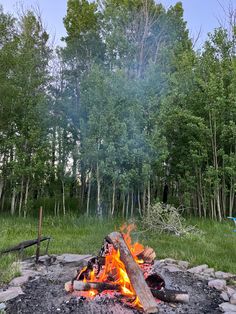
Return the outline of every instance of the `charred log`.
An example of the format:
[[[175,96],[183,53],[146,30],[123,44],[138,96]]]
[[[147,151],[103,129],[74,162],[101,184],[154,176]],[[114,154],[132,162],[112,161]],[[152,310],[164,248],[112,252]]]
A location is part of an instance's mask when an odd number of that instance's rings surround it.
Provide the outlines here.
[[[142,271],[138,265],[135,261],[121,233],[117,232],[112,232],[107,238],[120,253],[120,259],[124,264],[131,283],[136,295],[140,302],[143,307],[145,313],[157,313],[158,309],[157,304],[144,278]]]

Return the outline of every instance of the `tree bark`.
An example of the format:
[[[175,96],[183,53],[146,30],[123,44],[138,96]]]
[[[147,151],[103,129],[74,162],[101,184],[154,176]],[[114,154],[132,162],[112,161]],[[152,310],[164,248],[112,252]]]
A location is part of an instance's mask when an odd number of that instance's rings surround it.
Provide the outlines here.
[[[65,200],[65,184],[63,180],[61,180],[62,186],[62,199],[63,213],[64,217],[66,215]]]
[[[98,161],[97,164],[97,216],[100,218],[102,218],[101,200],[100,191],[101,193],[101,188],[100,175],[100,171]]]
[[[140,217],[142,217],[141,204],[140,196],[140,192],[138,189],[138,195],[137,193],[138,201],[138,208]]]
[[[120,254],[120,260],[124,263],[128,277],[129,277],[132,287],[142,306],[145,313],[157,313],[158,309],[157,304],[144,278],[142,271],[139,266],[134,260],[132,255],[121,233],[117,232],[112,232],[114,233],[109,234],[107,238],[108,241],[113,244],[116,250],[119,250]]]
[[[128,219],[129,213],[129,198],[130,196],[128,191],[126,206],[126,219]]]
[[[116,183],[114,179],[113,181],[113,188],[112,197],[112,201],[111,216],[115,215],[114,214],[115,208],[115,201],[116,187]]]
[[[14,215],[15,211],[15,204],[16,194],[16,190],[14,186],[12,191],[11,206],[11,215]]]
[[[131,218],[133,218],[134,210],[134,194],[132,189],[131,196]]]
[[[22,175],[21,186],[20,196],[19,205],[19,209],[18,214],[19,212],[19,218],[21,215],[22,206],[23,198],[23,193],[24,183],[24,179]]]
[[[27,180],[25,189],[25,193],[24,208],[24,218],[26,218],[27,210],[28,197],[29,189],[29,183],[30,181],[28,177]]]

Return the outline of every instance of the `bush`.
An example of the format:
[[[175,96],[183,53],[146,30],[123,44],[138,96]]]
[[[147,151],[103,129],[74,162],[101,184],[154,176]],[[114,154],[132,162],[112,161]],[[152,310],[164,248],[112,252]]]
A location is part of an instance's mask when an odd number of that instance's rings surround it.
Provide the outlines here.
[[[165,232],[174,234],[177,236],[181,236],[191,234],[200,234],[201,232],[195,227],[197,226],[186,225],[185,219],[182,215],[183,208],[176,208],[171,205],[165,205],[161,203],[155,203],[150,209],[149,213],[147,213],[143,216],[142,221],[143,227],[147,230],[154,232]]]

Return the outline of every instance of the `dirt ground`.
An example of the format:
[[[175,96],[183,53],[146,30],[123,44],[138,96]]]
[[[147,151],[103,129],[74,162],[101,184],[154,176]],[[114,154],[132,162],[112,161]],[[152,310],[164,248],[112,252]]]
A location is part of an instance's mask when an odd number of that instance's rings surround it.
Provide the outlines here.
[[[93,314],[137,314],[143,312],[126,306],[117,299],[97,296],[93,301],[83,298],[79,298],[73,297],[64,290],[64,284],[74,277],[75,269],[68,266],[52,265],[46,268],[48,270],[38,277],[27,282],[22,288],[25,294],[20,296],[13,300],[7,303],[6,314],[54,314],[59,313],[63,314],[68,313]],[[159,313],[175,313],[202,314],[211,313],[217,314],[221,313],[218,306],[221,302],[219,294],[216,290],[209,288],[206,281],[197,279],[195,276],[187,272],[180,272],[170,273],[167,269],[163,275],[166,283],[166,288],[187,291],[190,296],[190,302],[187,304],[171,304],[162,302],[158,304],[159,309]]]

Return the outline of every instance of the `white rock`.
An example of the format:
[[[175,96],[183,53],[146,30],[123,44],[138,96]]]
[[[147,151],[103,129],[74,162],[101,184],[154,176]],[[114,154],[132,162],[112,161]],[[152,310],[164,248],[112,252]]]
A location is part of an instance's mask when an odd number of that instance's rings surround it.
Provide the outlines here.
[[[212,288],[215,288],[216,290],[223,291],[225,289],[226,285],[226,281],[222,279],[214,279],[216,280],[212,280],[208,282],[208,286]]]
[[[204,271],[208,268],[208,265],[204,264],[202,265],[201,265],[188,269],[188,272],[195,274],[199,274]]]
[[[229,302],[225,302],[219,305],[219,306],[223,312],[232,313],[236,313],[236,305],[230,304]]]
[[[223,271],[219,271],[215,272],[215,277],[218,279],[227,279],[225,280],[235,277],[235,275],[231,273],[221,272]]]
[[[5,302],[7,301],[15,298],[19,295],[24,294],[21,288],[19,287],[12,287],[10,288],[5,291],[0,292],[0,302]]]
[[[230,298],[234,293],[235,295],[236,291],[236,290],[231,287],[227,286],[226,286],[225,290]]]
[[[236,293],[234,293],[230,298],[230,303],[234,305],[236,305]]]
[[[178,264],[179,266],[185,269],[187,269],[189,266],[189,262],[185,261],[179,261]]]
[[[84,264],[85,266],[87,263],[87,261],[86,260],[92,257],[91,255],[87,255],[71,254],[63,254],[59,256],[58,255],[57,260],[64,265],[66,264],[72,266],[76,266],[74,267],[80,266]]]
[[[26,276],[22,276],[14,278],[9,284],[11,286],[17,286],[17,287],[21,286],[26,283],[29,279],[29,276],[25,275]]]
[[[0,314],[1,312],[2,311],[6,309],[6,305],[4,303],[0,303]]]
[[[229,297],[227,293],[228,292],[223,291],[220,295],[220,296],[225,302],[229,302]]]
[[[181,272],[184,270],[179,267],[174,265],[167,265],[162,268],[165,269],[169,271],[170,272]]]
[[[208,274],[212,276],[214,275],[214,268],[208,268],[203,271],[205,272],[203,273]]]
[[[163,261],[167,264],[177,264],[177,261],[175,259],[169,258],[167,258]]]

